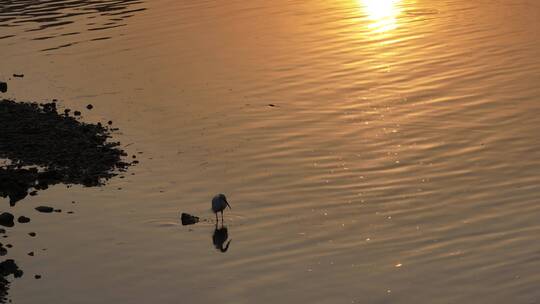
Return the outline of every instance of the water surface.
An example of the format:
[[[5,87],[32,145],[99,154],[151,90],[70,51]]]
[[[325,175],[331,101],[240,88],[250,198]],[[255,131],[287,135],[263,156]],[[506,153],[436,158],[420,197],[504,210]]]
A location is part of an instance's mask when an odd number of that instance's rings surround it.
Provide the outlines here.
[[[16,246],[9,252],[26,274],[13,282],[9,293],[14,303],[207,303],[217,301],[235,303],[535,303],[540,300],[540,221],[540,155],[540,69],[539,2],[530,0],[506,1],[423,0],[247,1],[48,1],[10,1],[0,6],[0,41],[2,48],[1,80],[8,80],[13,73],[25,73],[25,78],[11,78],[7,96],[21,100],[58,100],[62,106],[82,109],[91,102],[95,109],[83,112],[86,121],[111,121],[122,130],[117,136],[131,154],[139,152],[140,164],[102,189],[56,186],[18,204],[10,213],[31,215],[32,223],[18,226],[8,237]],[[209,210],[212,195],[225,192],[233,208],[225,217],[230,246],[225,254],[215,248],[213,215]],[[36,215],[32,208],[46,202],[75,214]],[[183,228],[179,221],[180,211],[202,216],[203,223]],[[27,238],[28,231],[38,231],[38,238]],[[43,274],[41,281],[33,280],[33,272]],[[33,257],[25,256],[30,249],[39,252]]]

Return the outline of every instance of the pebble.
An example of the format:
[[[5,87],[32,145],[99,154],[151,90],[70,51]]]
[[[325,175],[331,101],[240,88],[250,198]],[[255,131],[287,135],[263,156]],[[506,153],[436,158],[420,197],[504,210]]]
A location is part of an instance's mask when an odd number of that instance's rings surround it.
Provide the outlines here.
[[[74,111],[74,115],[76,116],[80,116],[81,114],[81,112],[79,111]]]
[[[3,82],[0,82],[0,92],[4,93],[7,92],[7,83]]]
[[[47,206],[39,206],[34,209],[36,210],[43,213],[50,213],[54,211],[55,210],[51,207]]]
[[[7,227],[13,227],[14,225],[14,217],[11,213],[5,212],[1,214],[0,215],[0,225]]]
[[[89,104],[85,107],[89,110],[93,109],[93,105],[91,104]]]
[[[37,273],[34,277],[36,278],[34,279],[41,279],[42,276],[41,275],[37,275]]]
[[[28,223],[30,222],[30,218],[24,216],[20,216],[18,219],[18,222],[21,223]]]
[[[34,252],[29,252],[28,255],[30,256],[34,256]]]
[[[19,78],[23,78],[24,76],[24,74],[13,74],[13,77]]]
[[[31,232],[27,234],[30,236],[33,237],[37,236],[36,235],[36,233],[35,232]]]

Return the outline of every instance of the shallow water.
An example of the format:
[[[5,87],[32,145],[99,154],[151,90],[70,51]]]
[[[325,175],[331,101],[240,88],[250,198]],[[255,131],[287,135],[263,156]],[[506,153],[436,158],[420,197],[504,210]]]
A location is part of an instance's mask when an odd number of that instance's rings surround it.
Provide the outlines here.
[[[422,0],[260,1],[74,1],[19,1],[0,3],[1,80],[9,82],[9,92],[0,97],[42,101],[57,98],[62,106],[80,110],[91,102],[95,109],[83,112],[85,121],[111,121],[122,131],[115,136],[141,163],[102,188],[56,186],[9,209],[7,200],[1,209],[31,217],[33,222],[11,229],[8,240],[16,246],[8,252],[26,274],[11,284],[10,297],[14,303],[249,303],[532,303],[540,302],[540,205],[540,102],[540,2],[529,0],[507,1]],[[231,244],[225,254],[213,248],[214,216],[209,210],[212,195],[226,192],[233,209],[224,214]],[[203,223],[182,227],[178,216],[183,211],[203,217]],[[32,208],[45,203],[75,214],[39,214]],[[39,233],[35,239],[26,236],[31,230]],[[40,281],[33,278],[35,273],[44,275]]]

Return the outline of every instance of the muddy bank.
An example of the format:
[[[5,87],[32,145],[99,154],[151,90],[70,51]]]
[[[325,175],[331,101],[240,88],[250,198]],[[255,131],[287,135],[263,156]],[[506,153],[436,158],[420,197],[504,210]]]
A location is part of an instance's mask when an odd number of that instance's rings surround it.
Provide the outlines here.
[[[8,197],[12,206],[18,201],[24,198],[29,194],[35,195],[37,191],[45,189],[52,185],[60,183],[68,184],[78,184],[86,186],[102,186],[106,180],[126,169],[131,163],[122,160],[127,155],[120,147],[118,142],[110,141],[112,128],[99,123],[93,124],[79,121],[80,111],[77,116],[70,116],[71,111],[67,109],[59,113],[55,102],[42,104],[17,102],[5,99],[0,101],[0,159],[8,159],[0,168],[0,197]]]

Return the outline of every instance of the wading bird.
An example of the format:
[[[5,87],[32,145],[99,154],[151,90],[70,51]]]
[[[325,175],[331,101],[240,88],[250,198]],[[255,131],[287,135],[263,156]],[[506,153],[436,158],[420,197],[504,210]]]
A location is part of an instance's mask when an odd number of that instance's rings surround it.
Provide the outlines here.
[[[218,220],[219,222],[217,213],[221,211],[222,223],[223,221],[223,211],[227,208],[225,207],[229,207],[229,209],[232,209],[227,200],[224,194],[218,194],[213,197],[212,202],[212,211],[215,213],[216,217],[216,223]]]

